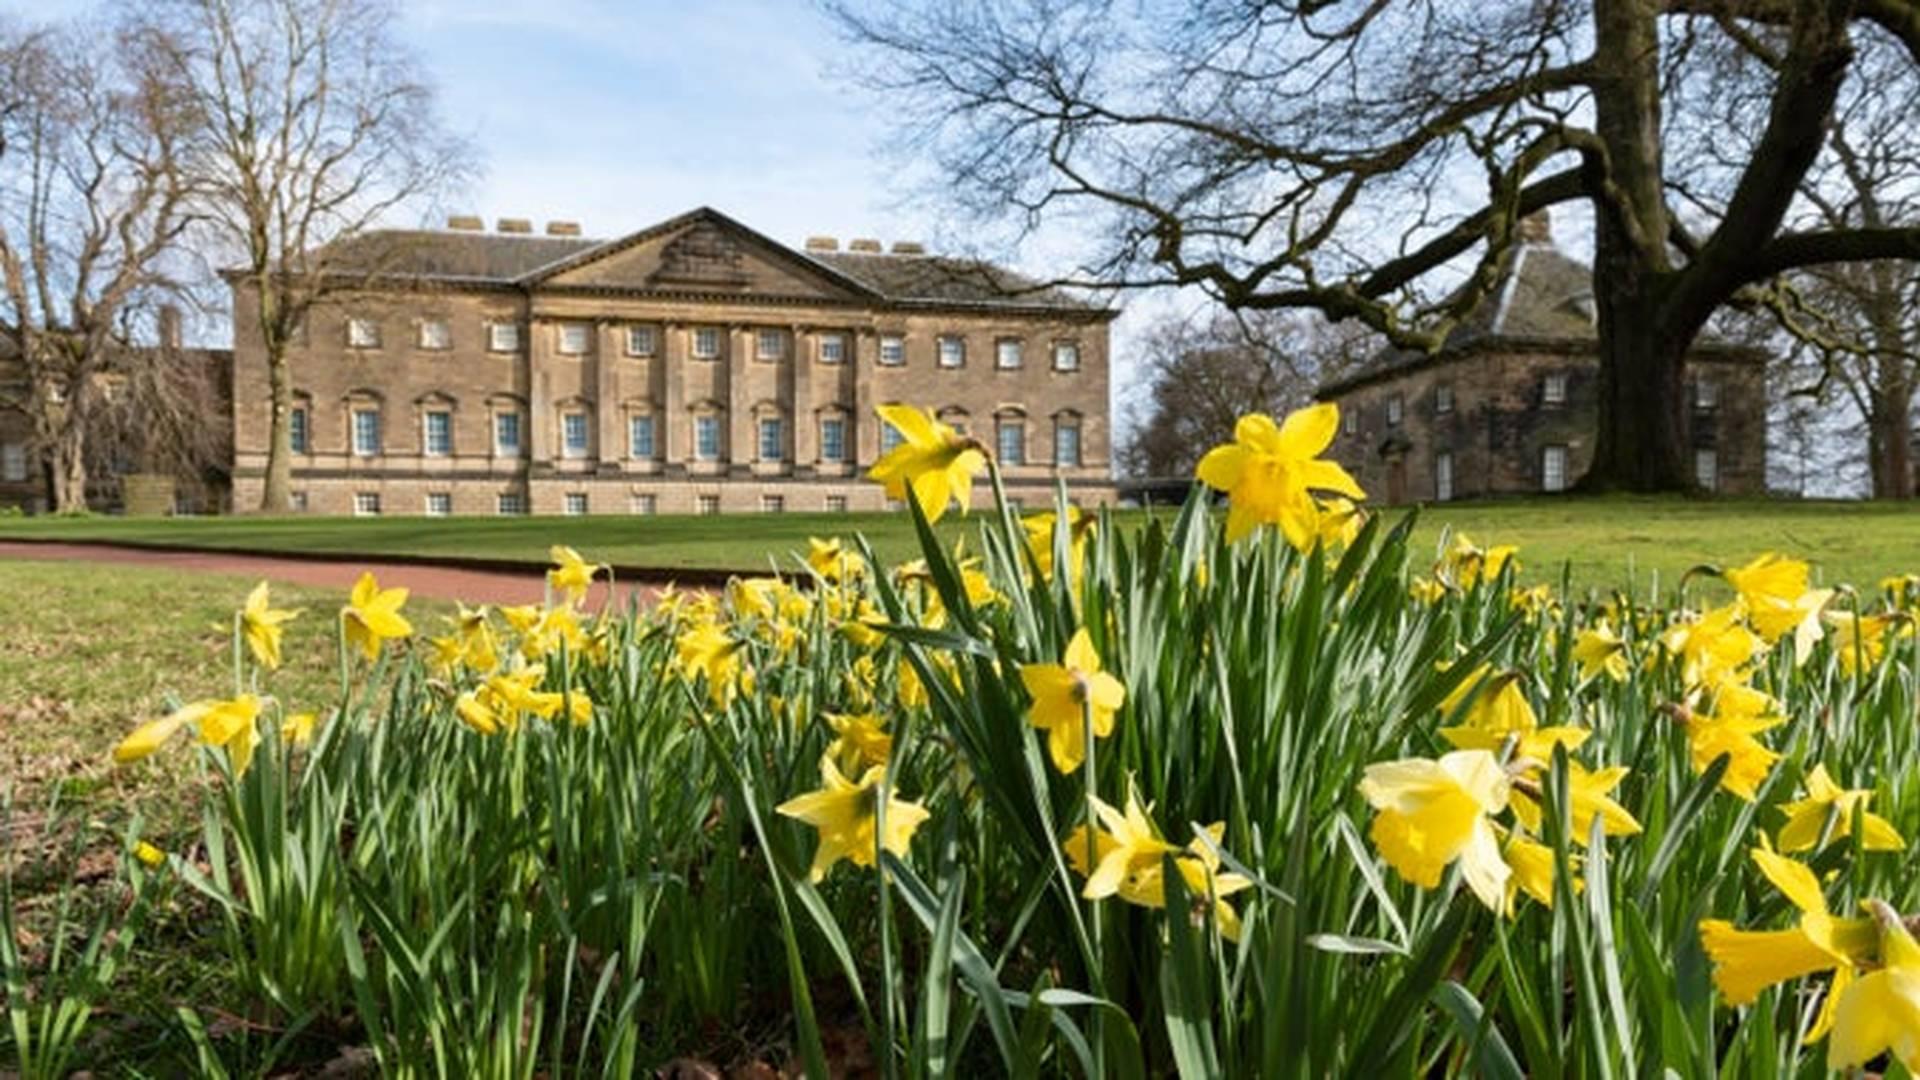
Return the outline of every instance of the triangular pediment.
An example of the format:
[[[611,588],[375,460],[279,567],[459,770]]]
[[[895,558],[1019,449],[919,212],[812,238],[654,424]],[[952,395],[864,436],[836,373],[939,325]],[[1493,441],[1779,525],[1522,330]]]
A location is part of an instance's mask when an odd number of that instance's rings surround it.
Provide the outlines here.
[[[591,249],[530,275],[528,282],[551,287],[578,287],[656,293],[736,294],[745,297],[832,300],[871,299],[870,290],[712,210],[699,210]]]

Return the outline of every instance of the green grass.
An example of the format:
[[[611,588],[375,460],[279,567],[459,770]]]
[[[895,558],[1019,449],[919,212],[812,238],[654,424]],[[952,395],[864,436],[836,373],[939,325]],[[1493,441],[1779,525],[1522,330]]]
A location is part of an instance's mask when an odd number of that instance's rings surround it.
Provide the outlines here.
[[[1809,559],[1822,580],[1870,587],[1883,576],[1920,568],[1920,511],[1897,503],[1627,498],[1561,498],[1452,505],[1424,510],[1414,551],[1431,551],[1443,527],[1466,531],[1478,542],[1518,544],[1528,580],[1557,579],[1563,563],[1570,564],[1576,585],[1600,587],[1666,585],[1694,565],[1771,549]],[[439,556],[544,561],[548,545],[562,541],[613,565],[667,571],[692,568],[756,572],[805,549],[808,536],[865,534],[883,559],[906,559],[917,552],[908,519],[902,514],[793,514],[761,517],[716,517],[470,518],[453,521],[398,517],[374,520],[341,518],[71,519],[0,519],[0,538],[112,540],[129,543],[354,555]],[[950,538],[971,531],[959,518],[941,523]],[[1118,518],[1128,527],[1147,520],[1147,511],[1125,511]]]

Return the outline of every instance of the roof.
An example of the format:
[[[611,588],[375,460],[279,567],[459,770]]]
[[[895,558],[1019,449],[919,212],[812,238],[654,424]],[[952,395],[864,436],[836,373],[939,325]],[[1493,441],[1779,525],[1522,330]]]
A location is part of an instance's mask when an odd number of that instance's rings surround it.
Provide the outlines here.
[[[882,253],[800,250],[788,247],[715,210],[702,207],[615,239],[456,230],[376,230],[333,242],[323,260],[330,270],[443,283],[525,288],[662,235],[697,225],[716,227],[762,247],[774,259],[830,279],[846,291],[888,303],[919,306],[985,306],[1055,310],[1111,316],[1116,313],[987,261],[914,253]]]
[[[1449,331],[1438,350],[1430,352],[1388,346],[1356,370],[1320,386],[1316,394],[1323,397],[1399,373],[1446,361],[1460,354],[1506,342],[1527,343],[1587,344],[1596,340],[1591,268],[1545,242],[1528,242],[1519,247],[1494,287],[1479,305]]]

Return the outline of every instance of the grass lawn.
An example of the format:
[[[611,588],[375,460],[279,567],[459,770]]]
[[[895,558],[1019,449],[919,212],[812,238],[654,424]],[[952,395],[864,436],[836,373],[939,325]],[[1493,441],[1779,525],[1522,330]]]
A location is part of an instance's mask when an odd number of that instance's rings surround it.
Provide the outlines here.
[[[1920,508],[1884,503],[1748,500],[1617,498],[1559,498],[1452,505],[1422,510],[1418,547],[1432,547],[1444,526],[1468,532],[1479,543],[1517,543],[1529,580],[1555,579],[1568,563],[1577,587],[1649,586],[1655,573],[1664,585],[1697,563],[1777,549],[1812,561],[1821,580],[1869,587],[1888,574],[1920,570]],[[805,549],[808,536],[864,534],[888,561],[916,554],[910,522],[901,514],[789,514],[777,516],[539,518],[331,518],[71,519],[41,518],[0,519],[0,537],[114,540],[127,543],[355,555],[458,556],[540,562],[555,541],[571,544],[598,561],[662,571],[686,568],[757,571]],[[1124,511],[1118,519],[1129,527],[1147,521],[1149,511]],[[968,524],[955,516],[941,526],[951,537],[965,533]]]

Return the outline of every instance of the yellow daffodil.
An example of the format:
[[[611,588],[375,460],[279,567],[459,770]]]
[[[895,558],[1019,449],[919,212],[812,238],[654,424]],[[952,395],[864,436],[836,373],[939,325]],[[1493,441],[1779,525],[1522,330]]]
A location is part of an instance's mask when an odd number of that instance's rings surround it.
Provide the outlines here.
[[[1550,909],[1554,904],[1554,888],[1556,873],[1553,849],[1518,831],[1509,834],[1502,848],[1503,856],[1513,871],[1505,891],[1505,912],[1510,914],[1519,893],[1523,892],[1537,902]],[[1584,889],[1584,882],[1576,875],[1572,885],[1576,894]],[[1569,851],[1569,859],[1577,867],[1579,858],[1578,853]]]
[[[828,754],[819,762],[823,788],[785,801],[776,808],[778,813],[810,824],[819,832],[819,842],[811,865],[810,880],[818,883],[840,859],[850,859],[856,866],[869,867],[876,865],[880,847],[902,858],[907,854],[913,834],[930,814],[919,804],[888,797],[885,806],[885,837],[879,836],[878,792],[886,770],[882,765],[867,769],[858,782],[848,781]]]
[[[245,774],[259,740],[257,722],[262,706],[261,699],[250,693],[232,699],[199,701],[186,705],[165,717],[144,723],[119,743],[112,754],[116,762],[124,764],[149,756],[181,729],[188,726],[195,727],[203,745],[226,747],[237,776]]]
[[[164,865],[167,861],[167,855],[163,850],[146,841],[138,841],[135,846],[133,852],[135,858],[143,864],[151,868],[157,868]]]
[[[869,472],[869,478],[884,485],[887,497],[903,501],[910,493],[929,523],[936,522],[945,514],[949,501],[957,501],[964,513],[970,509],[972,478],[986,467],[986,458],[977,441],[962,435],[938,419],[931,412],[904,405],[880,405],[876,410],[881,419],[901,434],[902,442],[882,456]]]
[[[470,670],[477,673],[492,672],[500,663],[492,626],[484,606],[471,609],[460,603],[456,615],[447,617],[459,646],[458,660]]]
[[[1483,665],[1459,684],[1439,706],[1442,716],[1450,716],[1467,702],[1462,724],[1439,729],[1439,734],[1457,749],[1502,750],[1509,738],[1516,739],[1514,758],[1542,763],[1551,759],[1553,746],[1560,745],[1571,751],[1584,743],[1591,733],[1585,729],[1566,726],[1539,728],[1536,714],[1520,686],[1520,675],[1516,671],[1490,675],[1490,667]]]
[[[341,613],[348,644],[359,648],[369,661],[377,660],[383,641],[404,638],[412,633],[412,625],[398,612],[410,594],[407,588],[400,587],[381,590],[372,572],[367,572],[359,578],[350,595],[348,604]]]
[[[1365,511],[1349,498],[1334,496],[1317,500],[1320,513],[1318,534],[1322,550],[1332,551],[1349,547],[1357,537],[1366,520]]]
[[[1725,920],[1703,920],[1699,927],[1702,944],[1714,967],[1712,980],[1729,1006],[1750,1005],[1766,987],[1823,971],[1847,971],[1873,955],[1876,943],[1874,924],[1869,918],[1838,919],[1831,916],[1817,878],[1807,866],[1763,848],[1754,848],[1750,855],[1764,876],[1803,914],[1795,928],[1772,931],[1741,931]]]
[[[1713,712],[1680,712],[1688,739],[1692,767],[1696,773],[1704,773],[1719,756],[1726,754],[1731,760],[1721,783],[1723,789],[1751,803],[1756,798],[1758,786],[1766,779],[1779,756],[1754,736],[1784,724],[1786,718],[1771,715],[1772,701],[1766,694],[1739,684],[1726,684],[1713,692]]]
[[[520,654],[528,661],[542,660],[560,651],[563,646],[569,655],[577,660],[591,645],[574,608],[563,604],[542,610],[537,621],[524,631],[520,643]]]
[[[707,678],[709,698],[716,707],[724,707],[736,690],[740,671],[739,651],[743,646],[728,634],[724,626],[718,622],[705,621],[695,624],[680,634],[676,641],[675,665],[690,680],[699,674]]]
[[[846,548],[838,538],[824,540],[810,537],[808,541],[809,549],[806,559],[807,565],[825,581],[836,583],[855,580],[865,576],[867,569],[866,561],[859,553]]]
[[[1319,538],[1321,511],[1312,494],[1317,491],[1340,494],[1354,500],[1365,499],[1365,493],[1340,464],[1319,458],[1339,430],[1339,411],[1333,403],[1322,403],[1290,413],[1280,425],[1264,414],[1242,416],[1235,426],[1234,442],[1213,448],[1199,461],[1195,474],[1201,482],[1228,495],[1230,506],[1225,533],[1229,542],[1236,542],[1261,524],[1276,524],[1295,549],[1308,550]]]
[[[1603,834],[1607,836],[1629,836],[1642,832],[1642,825],[1609,795],[1630,772],[1626,766],[1614,766],[1591,772],[1579,762],[1568,761],[1569,800],[1573,817],[1570,840],[1584,845],[1590,840],[1592,820],[1597,816],[1601,819]],[[1541,833],[1541,808],[1536,799],[1540,790],[1536,780],[1523,779],[1512,794],[1510,804],[1516,819],[1531,832]]]
[[[1626,642],[1614,632],[1607,620],[1599,619],[1592,626],[1579,632],[1572,648],[1572,657],[1580,666],[1580,675],[1583,680],[1589,680],[1603,674],[1616,683],[1625,681],[1629,673]]]
[[[1436,888],[1446,867],[1458,860],[1466,884],[1487,907],[1498,912],[1504,908],[1506,883],[1512,871],[1503,859],[1491,819],[1507,807],[1510,794],[1509,779],[1493,754],[1485,750],[1458,750],[1434,760],[1410,759],[1368,765],[1358,790],[1377,812],[1369,834],[1385,860],[1404,878],[1426,889]]]
[[[303,712],[287,715],[282,721],[280,732],[282,741],[290,745],[301,747],[310,746],[318,724],[318,715],[312,712]]]
[[[1682,663],[1682,679],[1689,687],[1739,678],[1742,670],[1761,652],[1764,642],[1742,622],[1745,607],[1737,602],[1699,615],[1688,615],[1668,629],[1661,637],[1662,646]]]
[[[1101,662],[1084,627],[1072,637],[1061,664],[1030,664],[1021,666],[1020,676],[1033,703],[1028,716],[1033,726],[1047,731],[1051,760],[1062,773],[1076,770],[1086,758],[1086,727],[1090,724],[1094,737],[1106,737],[1112,730],[1114,713],[1124,704],[1125,692],[1121,682],[1101,670]]]
[[[1769,552],[1760,555],[1742,567],[1725,570],[1721,575],[1756,615],[1761,609],[1792,604],[1809,589],[1809,568],[1807,563]],[[1755,629],[1760,629],[1757,617]]]
[[[1499,545],[1484,549],[1475,544],[1466,533],[1455,533],[1436,570],[1437,574],[1463,591],[1472,589],[1478,583],[1496,580],[1510,564],[1517,574],[1519,567],[1516,545]]]
[[[888,764],[892,749],[892,738],[883,730],[880,718],[873,713],[851,714],[825,713],[824,718],[838,737],[828,745],[826,752],[845,768],[846,772],[857,772],[873,766]]]
[[[1823,764],[1816,764],[1804,781],[1806,796],[1782,807],[1789,820],[1778,832],[1776,841],[1780,850],[1789,853],[1811,849],[1819,842],[1822,832],[1831,827],[1830,840],[1840,840],[1851,836],[1855,812],[1860,811],[1863,824],[1862,847],[1872,851],[1903,851],[1906,843],[1891,822],[1863,809],[1873,794],[1869,789],[1842,790],[1830,777]]]
[[[1054,574],[1056,514],[1049,512],[1024,518],[1021,523],[1026,535],[1027,543],[1043,580],[1050,580]],[[1097,519],[1074,506],[1068,506],[1066,513],[1070,567],[1069,581],[1077,585],[1083,574],[1087,542],[1097,523]]]
[[[1439,603],[1447,594],[1446,586],[1437,579],[1416,576],[1409,585],[1409,596],[1417,602],[1429,606]]]
[[[599,568],[589,563],[573,548],[563,545],[553,545],[549,552],[550,559],[555,565],[547,574],[548,581],[553,590],[562,594],[568,602],[577,602],[585,597]]]
[[[260,581],[249,594],[242,612],[242,633],[248,647],[258,663],[269,670],[276,670],[282,663],[281,647],[283,632],[282,625],[300,615],[302,610],[273,609],[270,604],[268,582]]]
[[[1829,994],[1836,995],[1828,1057],[1828,1069],[1845,1071],[1864,1066],[1884,1053],[1896,1060],[1910,1073],[1920,1073],[1920,947],[1897,912],[1882,901],[1870,900],[1866,904],[1879,928],[1879,967]]]
[[[1832,647],[1843,671],[1851,675],[1869,671],[1876,667],[1885,653],[1887,635],[1895,620],[1889,615],[1862,615],[1849,611],[1826,612],[1826,619],[1833,632]]]
[[[1078,827],[1063,842],[1063,852],[1087,879],[1081,895],[1088,899],[1100,899],[1118,894],[1140,875],[1150,870],[1158,873],[1163,855],[1174,853],[1180,849],[1161,838],[1138,800],[1138,793],[1130,790],[1125,810],[1119,809],[1097,798],[1089,800],[1102,828],[1094,828],[1090,836],[1087,826]],[[1137,895],[1142,895],[1136,883],[1132,888]]]

